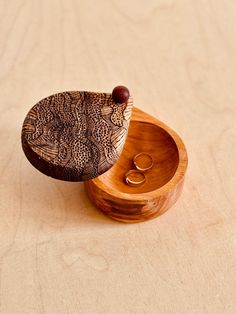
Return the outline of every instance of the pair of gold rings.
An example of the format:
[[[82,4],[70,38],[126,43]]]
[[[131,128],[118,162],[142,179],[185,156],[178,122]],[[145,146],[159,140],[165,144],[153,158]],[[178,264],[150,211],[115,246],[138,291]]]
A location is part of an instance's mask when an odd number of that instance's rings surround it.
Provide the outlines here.
[[[132,169],[128,171],[125,175],[125,182],[130,186],[136,187],[142,185],[146,180],[146,178],[144,172],[148,171],[149,170],[153,167],[153,161],[152,157],[148,154],[144,152],[138,153],[140,154],[135,155],[133,159],[133,163],[136,169]]]

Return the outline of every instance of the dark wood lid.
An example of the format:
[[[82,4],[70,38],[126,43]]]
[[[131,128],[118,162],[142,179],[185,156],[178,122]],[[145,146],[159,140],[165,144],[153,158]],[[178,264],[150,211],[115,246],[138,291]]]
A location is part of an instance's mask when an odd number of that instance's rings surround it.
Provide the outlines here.
[[[28,113],[24,121],[22,131],[22,146],[26,156],[33,166],[43,173],[54,178],[67,181],[82,181],[91,179],[100,175],[112,167],[120,156],[127,135],[133,103],[130,96],[126,103],[119,104],[114,101],[111,94],[107,93],[101,93],[73,91],[59,93],[48,97],[38,102]]]

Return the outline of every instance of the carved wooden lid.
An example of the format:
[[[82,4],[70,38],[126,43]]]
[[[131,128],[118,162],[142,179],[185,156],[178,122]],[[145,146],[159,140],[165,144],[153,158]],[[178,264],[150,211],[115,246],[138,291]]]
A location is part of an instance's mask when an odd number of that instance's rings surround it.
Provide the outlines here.
[[[22,131],[22,146],[26,156],[33,166],[43,173],[57,179],[69,181],[82,181],[94,178],[100,175],[109,169],[115,164],[121,153],[124,145],[128,130],[133,103],[129,93],[122,97],[118,95],[120,91],[119,87],[116,92],[114,88],[113,94],[106,93],[84,92],[75,91],[59,93],[48,97],[38,102],[28,113],[24,121]],[[117,103],[113,99],[117,100],[122,99],[128,101],[121,103]]]

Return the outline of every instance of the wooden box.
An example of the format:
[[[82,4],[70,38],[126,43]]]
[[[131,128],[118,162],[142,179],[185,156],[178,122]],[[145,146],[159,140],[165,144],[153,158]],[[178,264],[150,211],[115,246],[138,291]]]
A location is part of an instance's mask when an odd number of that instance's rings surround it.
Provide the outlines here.
[[[89,197],[94,204],[98,208],[105,214],[114,219],[125,222],[141,222],[159,216],[167,210],[176,202],[180,195],[183,187],[184,179],[188,161],[187,154],[185,146],[179,136],[171,129],[162,122],[137,108],[134,108],[132,113],[130,127],[123,151],[120,157],[114,166],[104,174],[94,179],[85,182],[85,187]],[[148,152],[153,158],[154,164],[152,169],[146,173],[146,183],[138,187],[133,187],[126,184],[124,178],[126,172],[134,167],[132,160],[134,155],[140,152]]]
[[[161,121],[134,107],[132,99],[128,92],[126,101],[119,104],[115,100],[113,94],[86,92],[75,92],[59,93],[48,97],[40,101],[29,111],[23,124],[22,133],[22,144],[25,154],[31,163],[41,172],[54,178],[69,181],[84,181],[86,190],[90,199],[103,213],[116,220],[127,222],[138,222],[153,218],[163,213],[175,203],[181,193],[188,160],[185,147],[179,136]],[[134,168],[133,157],[140,152],[148,153],[153,159],[153,167],[145,173],[145,183],[136,187],[127,185],[125,178],[127,171]],[[118,87],[118,92],[128,89]],[[118,93],[118,101],[123,94]]]

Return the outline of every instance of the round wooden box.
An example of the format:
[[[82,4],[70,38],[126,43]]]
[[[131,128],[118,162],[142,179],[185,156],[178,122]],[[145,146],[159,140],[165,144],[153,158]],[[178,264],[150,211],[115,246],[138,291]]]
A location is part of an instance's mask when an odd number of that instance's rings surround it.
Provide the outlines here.
[[[74,91],[55,94],[39,101],[28,113],[23,124],[22,133],[22,146],[26,156],[33,166],[43,173],[56,179],[68,181],[84,181],[86,190],[93,203],[104,213],[114,219],[126,222],[138,222],[153,218],[161,214],[173,205],[180,195],[187,166],[187,154],[184,144],[178,135],[161,121],[136,108],[133,108],[133,101],[127,88],[119,86],[114,89],[112,94]],[[145,182],[135,187],[128,185],[124,178],[129,170],[134,169],[133,156],[142,152],[149,154],[153,161],[153,167],[145,173]]]
[[[85,187],[88,195],[92,202],[105,214],[114,219],[125,222],[141,222],[155,217],[162,214],[176,202],[181,193],[188,161],[187,154],[185,146],[179,136],[171,129],[159,120],[136,108],[133,108],[129,130],[122,154],[118,160],[112,168],[100,176],[91,180],[85,181]],[[134,168],[133,156],[140,152],[146,152],[152,156],[154,164],[151,170],[145,173],[146,178],[146,182],[142,185],[135,187],[130,186],[125,183],[125,175],[127,171]]]

